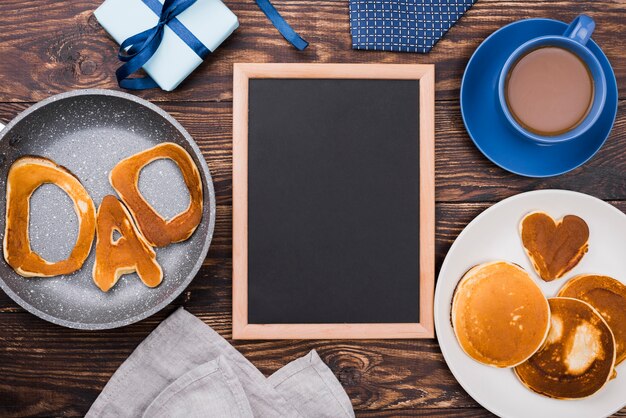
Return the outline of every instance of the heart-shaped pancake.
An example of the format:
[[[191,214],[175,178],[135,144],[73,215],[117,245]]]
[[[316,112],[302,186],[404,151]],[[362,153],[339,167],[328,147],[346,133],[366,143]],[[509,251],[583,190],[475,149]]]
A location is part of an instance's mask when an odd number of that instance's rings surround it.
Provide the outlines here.
[[[520,234],[524,248],[537,274],[545,281],[550,281],[560,278],[578,264],[588,249],[589,229],[585,221],[580,217],[573,215],[567,215],[557,221],[544,212],[532,212],[524,217],[520,224]]]

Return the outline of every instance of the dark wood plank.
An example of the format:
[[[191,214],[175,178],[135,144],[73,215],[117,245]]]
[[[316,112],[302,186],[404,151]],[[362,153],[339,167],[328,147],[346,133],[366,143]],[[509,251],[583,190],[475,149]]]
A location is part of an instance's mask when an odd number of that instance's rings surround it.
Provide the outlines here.
[[[31,415],[83,414],[115,370],[141,340],[177,306],[183,305],[226,338],[231,336],[231,302],[230,259],[208,257],[209,261],[189,288],[177,301],[162,312],[137,324],[120,329],[96,332],[76,331],[52,325],[24,312],[5,312],[0,314],[0,396],[0,414]],[[312,349],[316,349],[338,377],[358,411],[400,410],[402,414],[411,414],[415,408],[426,414],[421,408],[476,408],[476,404],[458,385],[446,366],[435,340],[347,341],[238,341],[233,344],[264,373],[269,374]],[[466,223],[487,207],[490,203],[469,203],[461,204],[439,203],[437,207],[437,263],[439,267],[450,245]],[[626,202],[611,202],[622,210],[626,210]]]
[[[549,188],[559,188],[575,190],[606,200],[619,200],[626,199],[626,143],[626,101],[621,101],[616,122],[611,135],[602,149],[585,165],[565,175],[542,179],[525,178],[504,171],[487,160],[475,147],[466,132],[460,115],[458,101],[439,101],[436,106],[436,201],[441,202],[497,201],[524,191]],[[160,105],[179,120],[195,139],[202,150],[211,171],[217,195],[218,205],[231,203],[232,142],[232,103],[195,102],[175,103],[167,102]],[[0,121],[7,122],[28,106],[23,103],[0,103]]]
[[[170,307],[153,317],[134,325],[116,330],[100,332],[81,332],[53,326],[26,313],[3,313],[0,325],[1,344],[0,353],[0,415],[79,415],[84,414],[110,376],[136,346],[174,307]],[[432,340],[358,342],[352,341],[312,341],[238,342],[234,345],[267,375],[290,361],[315,348],[338,377],[358,410],[371,410],[419,407],[476,407],[475,402],[460,389],[445,365],[436,342]],[[207,323],[215,323],[216,319],[213,315],[198,314]],[[223,334],[223,326],[215,326]]]
[[[624,29],[622,17],[626,11],[625,2],[607,0],[588,2],[572,0],[531,2],[492,0],[480,0],[428,55],[351,50],[347,1],[331,0],[275,0],[275,5],[311,45],[305,52],[298,52],[283,39],[253,2],[245,0],[225,0],[227,4],[239,18],[241,26],[177,91],[170,94],[154,90],[138,94],[152,100],[230,100],[232,96],[232,62],[358,62],[437,63],[437,98],[456,100],[463,70],[469,57],[481,41],[498,28],[515,20],[532,17],[556,18],[569,21],[582,11],[591,14],[599,23],[594,37],[603,48],[615,68],[621,98],[626,94],[626,61],[622,59],[626,45],[626,38],[617,35]],[[83,0],[67,2],[52,2],[48,0],[9,0],[0,3],[0,13],[3,17],[0,27],[0,72],[3,82],[0,86],[0,101],[37,101],[52,94],[76,88],[116,88],[114,73],[119,64],[116,57],[117,46],[100,27],[92,13],[102,0]]]
[[[0,351],[0,368],[3,378],[0,382],[0,415],[5,416],[83,416],[110,376],[139,343],[174,307],[170,307],[152,318],[122,329],[95,333],[75,331],[52,326],[26,313],[3,313],[0,325],[2,344]],[[384,416],[411,416],[416,410],[425,415],[447,416],[438,409],[478,408],[477,404],[459,387],[443,362],[435,340],[410,341],[375,341],[365,342],[343,341],[292,341],[235,343],[236,347],[266,374],[270,374],[289,361],[307,353],[311,349],[316,349],[341,382],[350,397],[357,412],[369,412],[366,416],[376,416],[381,411],[388,411]],[[486,411],[470,409],[478,416],[487,416]],[[207,317],[199,315],[206,323]]]
[[[589,194],[605,200],[620,200],[626,198],[626,131],[626,102],[622,101],[619,106],[617,119],[611,135],[598,153],[584,165],[564,175],[542,179],[521,177],[508,172],[496,166],[480,153],[466,133],[457,102],[438,102],[436,108],[436,200],[448,202],[471,201],[487,201],[496,202],[504,198],[526,191],[555,188],[573,190]]]
[[[625,131],[626,118],[623,101],[613,135],[597,156],[582,168],[554,179],[526,179],[510,175],[487,161],[471,144],[459,116],[458,95],[461,74],[471,53],[485,37],[502,25],[527,17],[555,17],[566,21],[585,11],[599,22],[595,36],[614,66],[622,99],[626,97],[626,40],[617,34],[623,32],[626,4],[620,0],[519,2],[496,0],[480,0],[428,55],[351,51],[347,0],[275,0],[275,5],[312,44],[306,52],[297,52],[282,39],[252,1],[226,0],[227,5],[240,17],[241,28],[176,91],[170,94],[153,90],[138,95],[159,102],[183,124],[198,141],[213,173],[218,205],[216,231],[209,255],[195,282],[168,308],[151,318],[123,329],[99,332],[81,332],[54,326],[27,314],[0,291],[0,416],[51,415],[82,416],[114,371],[148,333],[177,306],[183,305],[226,337],[230,337],[231,217],[231,106],[232,92],[232,62],[356,62],[437,63],[437,263],[438,269],[455,236],[476,215],[496,201],[519,192],[543,188],[563,188],[583,191],[612,202],[625,212],[626,208]],[[7,121],[30,103],[73,88],[115,88],[114,71],[118,65],[115,46],[91,14],[102,0],[55,2],[47,0],[9,0],[0,4],[0,58],[0,103],[0,115],[0,120]],[[435,340],[427,341],[322,341],[236,342],[236,346],[266,374],[315,347],[342,382],[360,416],[489,416],[456,384],[442,358]],[[626,416],[626,408],[617,415]]]
[[[584,166],[569,174],[547,179],[529,179],[513,175],[495,166],[480,154],[466,134],[458,112],[458,102],[447,101],[436,104],[436,201],[441,202],[494,202],[524,191],[549,188],[561,188],[582,191],[606,200],[626,200],[626,154],[621,150],[626,149],[626,101],[621,102],[617,122],[612,135],[597,156]],[[231,232],[231,205],[232,138],[231,103],[186,102],[182,103],[162,103],[163,107],[180,121],[197,141],[210,167],[216,192],[217,208],[217,219],[214,236],[209,255],[205,264],[208,268],[201,280],[230,280]],[[27,103],[0,103],[0,121],[7,121],[27,107]],[[450,234],[447,223],[449,214],[438,212],[437,234]],[[20,311],[4,293],[0,291],[0,311]],[[472,219],[466,212],[465,216],[453,218],[462,227]],[[437,251],[438,263],[442,260],[446,250],[438,244]],[[459,230],[449,237],[454,238]]]
[[[481,408],[440,408],[436,409],[426,408],[418,408],[414,409],[381,411],[357,411],[356,416],[359,417],[392,417],[396,418],[407,417],[436,417],[457,418],[455,417],[472,418],[493,417],[496,416]]]

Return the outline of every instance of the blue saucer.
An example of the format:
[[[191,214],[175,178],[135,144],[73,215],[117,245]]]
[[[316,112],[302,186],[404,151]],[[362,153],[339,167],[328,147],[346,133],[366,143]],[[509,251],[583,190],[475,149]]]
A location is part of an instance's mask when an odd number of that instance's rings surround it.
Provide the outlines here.
[[[499,105],[497,89],[499,74],[504,63],[510,54],[519,46],[529,40],[540,36],[562,34],[567,27],[566,23],[549,19],[528,19],[515,22],[504,27],[493,33],[480,45],[471,58],[466,68],[461,85],[460,105],[465,126],[476,147],[491,161],[502,168],[516,174],[531,177],[548,177],[565,173],[578,167],[590,159],[601,147],[608,137],[613,126],[617,110],[618,98],[616,79],[609,61],[597,44],[591,39],[587,45],[600,62],[605,72],[607,85],[607,96],[604,109],[596,123],[582,136],[567,142],[551,145],[539,145],[523,137],[509,124]]]

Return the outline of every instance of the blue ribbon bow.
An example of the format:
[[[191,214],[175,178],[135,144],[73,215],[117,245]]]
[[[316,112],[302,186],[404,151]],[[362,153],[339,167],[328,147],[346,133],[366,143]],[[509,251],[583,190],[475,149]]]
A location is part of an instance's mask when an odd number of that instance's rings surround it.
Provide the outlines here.
[[[157,24],[153,27],[126,39],[120,46],[118,54],[119,59],[125,63],[116,72],[118,83],[122,88],[138,90],[158,87],[157,83],[148,76],[137,78],[129,78],[130,75],[138,71],[154,54],[162,41],[165,25],[169,26],[202,60],[211,52],[186,27],[175,17],[194,4],[197,0],[165,0],[163,5],[157,0],[142,0],[159,18]]]
[[[116,75],[119,86],[126,89],[139,90],[158,87],[157,83],[148,75],[137,78],[128,78],[143,67],[155,53],[161,43],[166,25],[172,30],[203,60],[211,51],[180,22],[176,17],[194,4],[198,0],[165,0],[163,5],[157,0],[142,0],[159,18],[157,24],[153,27],[130,37],[121,44],[118,53],[118,57],[124,64],[116,70]],[[256,0],[258,5],[282,35],[298,49],[303,51],[309,44],[297,34],[282,17],[268,0]]]

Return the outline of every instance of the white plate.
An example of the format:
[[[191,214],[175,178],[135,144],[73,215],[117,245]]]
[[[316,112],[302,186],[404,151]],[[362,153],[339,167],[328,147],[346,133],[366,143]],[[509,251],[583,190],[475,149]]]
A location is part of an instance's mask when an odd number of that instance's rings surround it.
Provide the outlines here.
[[[555,400],[534,393],[522,385],[511,369],[499,369],[483,365],[468,357],[461,349],[454,335],[450,319],[450,311],[452,296],[458,281],[469,268],[483,262],[500,259],[514,262],[524,267],[541,287],[548,298],[555,295],[568,278],[581,273],[594,273],[607,275],[626,283],[626,215],[611,205],[589,195],[563,190],[543,190],[520,194],[497,203],[476,217],[462,232],[449,250],[438,277],[434,306],[436,333],[445,359],[454,376],[465,390],[480,404],[495,414],[504,417],[550,417],[587,418],[608,416],[626,406],[626,362],[617,367],[618,376],[597,393],[590,397],[578,400]],[[580,263],[563,278],[547,284],[536,275],[522,247],[518,231],[518,224],[524,215],[535,210],[545,211],[556,219],[568,214],[578,215],[588,223],[590,229],[589,250]]]

